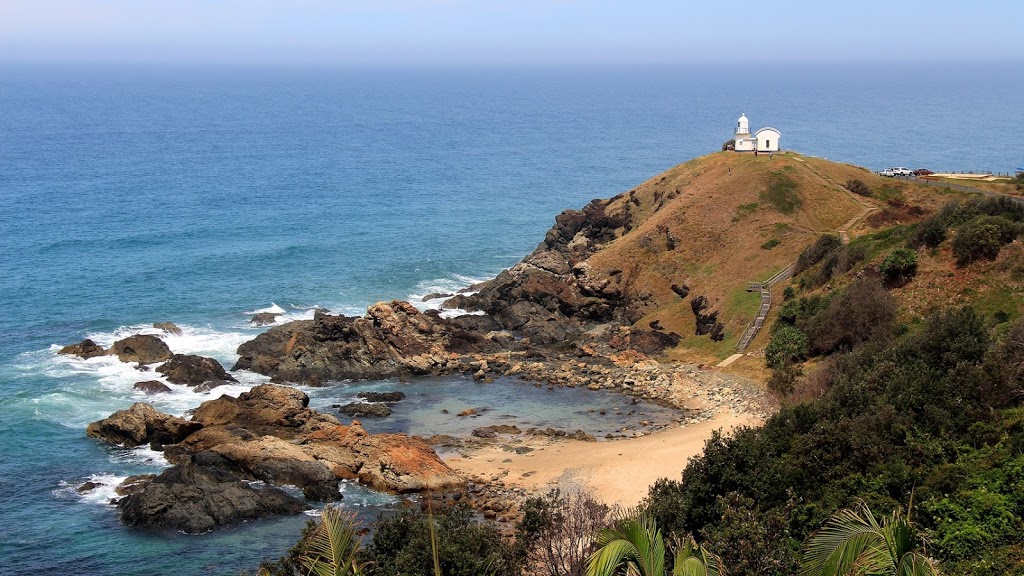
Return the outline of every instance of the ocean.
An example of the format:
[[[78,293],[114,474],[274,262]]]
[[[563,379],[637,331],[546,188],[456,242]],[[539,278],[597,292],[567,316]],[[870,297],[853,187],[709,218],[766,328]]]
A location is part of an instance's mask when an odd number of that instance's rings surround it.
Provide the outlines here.
[[[221,393],[237,394],[265,378],[241,373],[240,384],[200,395],[177,386],[171,394],[146,398],[130,388],[141,376],[129,366],[106,358],[83,361],[56,355],[58,347],[89,337],[104,345],[161,321],[175,321],[185,333],[166,339],[174,352],[211,355],[230,367],[238,345],[261,331],[247,323],[256,311],[281,312],[281,320],[310,317],[315,306],[355,315],[376,301],[402,297],[422,303],[425,294],[457,290],[512,265],[537,245],[559,211],[625,191],[684,160],[719,150],[743,112],[755,127],[779,128],[784,148],[877,169],[893,165],[948,170],[1008,172],[1024,164],[1017,118],[1024,107],[1024,64],[877,64],[705,66],[627,69],[381,70],[0,64],[0,565],[4,574],[234,574],[288,550],[306,518],[269,519],[199,536],[133,531],[122,526],[109,504],[110,486],[82,496],[74,488],[89,479],[112,484],[131,473],[158,472],[165,464],[158,452],[105,447],[84,436],[86,424],[143,399],[177,415]],[[582,391],[549,391],[507,381],[486,386],[458,377],[410,383],[417,399],[394,418],[373,426],[416,433],[463,431],[437,411],[454,397],[494,405],[526,422],[603,429],[588,410],[617,403],[618,398]],[[346,483],[346,504],[369,518],[402,502]],[[340,401],[365,388],[392,389],[397,382],[367,382],[309,391],[318,407]]]

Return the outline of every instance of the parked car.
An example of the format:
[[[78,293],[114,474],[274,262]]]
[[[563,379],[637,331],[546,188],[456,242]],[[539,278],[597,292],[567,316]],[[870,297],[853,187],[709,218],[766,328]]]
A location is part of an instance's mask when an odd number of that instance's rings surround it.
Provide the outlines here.
[[[916,176],[926,176],[931,175],[934,173],[932,171],[927,169],[921,168],[914,170],[913,173]]]
[[[908,168],[904,167],[895,167],[891,169],[895,177],[896,176],[901,176],[908,177],[913,175],[913,171]]]
[[[888,169],[881,170],[878,174],[881,176],[890,177],[894,177],[895,175],[894,171],[890,168],[886,168]]]

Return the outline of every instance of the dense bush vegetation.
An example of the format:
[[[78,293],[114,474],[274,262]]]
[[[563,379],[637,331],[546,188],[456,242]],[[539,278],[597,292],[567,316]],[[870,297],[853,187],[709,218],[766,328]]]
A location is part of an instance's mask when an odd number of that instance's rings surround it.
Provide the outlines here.
[[[862,499],[874,509],[896,509],[914,496],[913,517],[930,539],[929,554],[938,559],[948,574],[1024,574],[1024,545],[1018,535],[1024,532],[1024,411],[1018,406],[1024,396],[1024,320],[995,339],[984,319],[970,308],[938,311],[916,329],[896,338],[891,331],[860,342],[853,352],[836,355],[821,398],[785,407],[762,428],[744,430],[729,438],[717,434],[708,442],[703,455],[690,461],[680,481],[664,480],[652,487],[646,504],[662,528],[675,533],[700,535],[708,546],[722,554],[732,574],[796,574],[796,549],[832,512]],[[815,302],[794,300],[788,315],[795,323],[809,323],[840,302],[841,295]],[[811,350],[830,347],[810,335]],[[874,300],[871,287],[856,297]]]
[[[958,265],[963,266],[981,258],[994,259],[1002,246],[1011,242],[1024,231],[1024,205],[1009,198],[1001,196],[982,200],[974,199],[963,202],[957,201],[946,204],[939,213],[919,224],[914,234],[908,242],[911,247],[926,246],[932,248],[939,246],[947,237],[949,228],[959,229],[952,245]]]
[[[439,565],[444,576],[511,576],[519,574],[523,564],[524,553],[523,549],[507,542],[493,525],[476,521],[472,510],[465,506],[445,506],[431,517],[418,510],[406,510],[390,515],[382,515],[374,527],[374,532],[369,545],[360,549],[356,560],[363,570],[359,573],[369,576],[434,576],[434,557],[431,543],[430,522],[434,523]],[[319,524],[310,522],[298,542],[286,556],[275,562],[263,562],[259,574],[270,576],[296,576],[308,574],[308,569],[302,567],[302,560],[309,552]]]
[[[511,576],[519,573],[519,560],[513,547],[505,542],[493,525],[474,521],[472,510],[467,507],[452,506],[435,513],[436,535],[441,572],[446,576],[478,576],[484,574],[499,576]],[[421,512],[409,510],[383,518],[376,525],[372,540],[364,551],[363,557],[372,568],[371,575],[434,576],[429,526],[430,518]]]

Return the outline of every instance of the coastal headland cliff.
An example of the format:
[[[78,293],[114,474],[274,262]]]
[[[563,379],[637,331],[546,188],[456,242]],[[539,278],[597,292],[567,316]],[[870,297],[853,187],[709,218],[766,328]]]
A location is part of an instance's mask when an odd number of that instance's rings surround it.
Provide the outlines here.
[[[369,434],[356,422],[346,425],[333,416],[310,410],[306,395],[286,384],[322,386],[343,380],[465,373],[483,381],[509,375],[548,385],[609,389],[680,408],[680,424],[691,424],[731,413],[733,425],[757,423],[774,409],[760,383],[765,373],[759,359],[739,364],[729,373],[707,367],[730,355],[758,311],[761,297],[747,288],[784,270],[820,235],[840,231],[851,236],[872,224],[864,219],[872,211],[885,212],[890,219],[915,222],[937,208],[939,202],[909,183],[902,185],[902,206],[856,195],[843,185],[855,178],[877,187],[889,184],[861,168],[792,153],[770,157],[723,153],[693,159],[611,199],[592,201],[580,210],[565,210],[533,253],[495,278],[446,297],[444,311],[419,309],[414,303],[398,301],[376,303],[360,318],[317,311],[313,318],[274,326],[238,348],[239,358],[229,372],[210,359],[173,354],[156,336],[134,336],[105,350],[88,340],[60,351],[85,357],[107,354],[144,365],[153,364],[167,380],[209,391],[241,369],[268,376],[272,381],[236,398],[225,396],[203,403],[186,419],[160,414],[143,402],[89,426],[88,435],[122,446],[149,444],[162,451],[174,466],[157,476],[129,479],[119,489],[121,518],[130,525],[170,527],[194,533],[265,515],[297,512],[310,506],[280,486],[297,486],[307,501],[324,502],[340,498],[336,482],[351,478],[381,491],[465,491],[468,480],[486,483],[488,474],[471,465],[461,474],[439,458],[426,441],[399,434]],[[767,342],[763,333],[748,347],[755,359]],[[490,512],[515,513],[489,498]],[[548,435],[589,439],[567,431],[551,431]],[[699,445],[713,428],[707,425],[694,440]],[[158,392],[161,381],[144,383]]]

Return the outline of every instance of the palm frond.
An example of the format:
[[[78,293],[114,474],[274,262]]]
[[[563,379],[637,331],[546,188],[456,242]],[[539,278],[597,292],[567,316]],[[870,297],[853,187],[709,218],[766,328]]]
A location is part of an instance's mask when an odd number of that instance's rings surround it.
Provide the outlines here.
[[[333,507],[326,507],[323,511],[320,524],[305,544],[305,554],[299,559],[302,566],[308,570],[308,574],[320,576],[359,576],[363,570],[356,562],[356,556],[360,547],[360,539],[358,535],[358,529],[354,515]]]
[[[901,557],[899,563],[896,574],[899,576],[938,576],[938,569],[932,561],[920,554],[915,552],[909,552]]]
[[[863,517],[851,510],[844,509],[836,513],[821,530],[812,535],[805,548],[800,574],[804,576],[841,576],[851,573],[865,554],[872,556],[876,555],[880,546],[884,550],[886,546],[881,528],[868,509]]]

